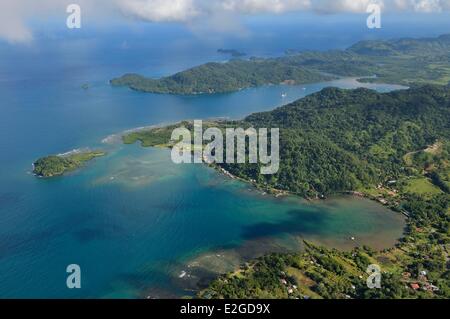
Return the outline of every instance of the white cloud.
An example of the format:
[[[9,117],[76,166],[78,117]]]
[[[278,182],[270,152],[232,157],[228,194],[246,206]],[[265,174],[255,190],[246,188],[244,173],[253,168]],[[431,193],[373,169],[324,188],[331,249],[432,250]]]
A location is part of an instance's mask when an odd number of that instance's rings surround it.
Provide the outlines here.
[[[446,11],[450,10],[450,0],[393,0],[393,7],[399,10],[411,10],[417,12],[425,12],[425,13]]]
[[[438,0],[420,0],[418,1],[414,1],[414,7],[415,11],[422,12],[429,12],[442,11],[442,7],[440,1]],[[442,1],[442,2],[446,2],[444,1]]]
[[[340,12],[361,13],[365,13],[370,3],[376,3],[383,7],[385,6],[383,0],[338,0],[332,1],[322,0],[318,0],[313,3],[312,9],[319,12],[332,13]]]
[[[0,12],[0,38],[3,38],[9,42],[27,42],[31,41],[32,37],[32,33],[27,27],[22,19],[18,19],[15,17],[8,16],[5,12]]]
[[[225,1],[218,1],[221,2],[221,8],[227,11],[231,12],[235,12],[247,14],[264,13],[283,13],[288,11],[301,10],[309,10],[311,7],[311,0],[246,0],[223,0]]]
[[[5,39],[10,42],[27,42],[31,40],[32,34],[25,24],[25,20],[20,17],[23,15],[24,9],[17,2],[3,1],[0,6],[0,37]]]
[[[423,12],[438,12],[445,11],[450,9],[450,0],[116,0],[125,11],[129,10],[141,18],[150,21],[184,21],[197,18],[203,16],[217,15],[222,13],[245,14],[251,14],[270,13],[279,14],[292,11],[311,11],[329,13],[345,12],[358,13],[365,13],[369,4],[373,3],[377,3],[385,10],[391,11],[396,10]]]
[[[171,21],[186,22],[201,14],[201,9],[197,4],[195,0],[173,0],[169,1],[165,0],[120,0],[116,2],[125,15],[130,15],[147,20],[156,22]]]
[[[44,20],[53,15],[66,15],[65,8],[70,2],[79,4],[82,8],[82,13],[88,10],[91,14],[106,15],[115,10],[120,11],[122,16],[153,22],[180,22],[188,24],[194,29],[198,28],[198,23],[203,23],[214,30],[228,30],[236,21],[235,17],[241,15],[260,14],[264,13],[281,14],[293,11],[312,11],[320,13],[335,13],[342,12],[365,13],[368,5],[375,2],[381,5],[384,11],[442,12],[450,10],[450,0],[74,0],[70,1],[62,0],[0,0],[0,37],[10,42],[28,42],[32,40],[32,31],[26,23],[32,18]]]

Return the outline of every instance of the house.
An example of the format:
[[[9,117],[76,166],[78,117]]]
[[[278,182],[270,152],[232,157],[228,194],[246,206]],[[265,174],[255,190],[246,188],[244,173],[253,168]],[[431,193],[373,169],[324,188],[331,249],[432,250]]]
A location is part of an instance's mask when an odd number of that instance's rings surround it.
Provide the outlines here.
[[[432,291],[435,291],[433,292],[439,291],[439,287],[436,286],[431,284],[429,287],[430,287]]]

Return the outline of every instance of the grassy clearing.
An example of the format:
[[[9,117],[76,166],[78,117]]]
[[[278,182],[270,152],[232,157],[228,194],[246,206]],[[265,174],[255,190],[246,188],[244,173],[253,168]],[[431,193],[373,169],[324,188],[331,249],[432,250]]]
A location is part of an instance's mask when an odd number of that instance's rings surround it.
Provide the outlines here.
[[[441,190],[436,186],[431,183],[428,178],[422,177],[418,177],[412,179],[408,181],[405,187],[406,192],[424,196],[429,198],[437,194],[441,193]]]

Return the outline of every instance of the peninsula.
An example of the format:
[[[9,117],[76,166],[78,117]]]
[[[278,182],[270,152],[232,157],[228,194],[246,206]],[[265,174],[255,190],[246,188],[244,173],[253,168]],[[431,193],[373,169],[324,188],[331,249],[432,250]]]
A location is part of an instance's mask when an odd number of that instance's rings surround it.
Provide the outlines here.
[[[208,94],[232,92],[251,87],[267,85],[290,84],[294,85],[326,81],[342,77],[358,77],[377,76],[362,81],[408,85],[429,83],[436,84],[448,84],[450,80],[450,35],[443,35],[436,38],[408,39],[397,39],[385,41],[365,41],[359,42],[345,50],[319,51],[307,51],[276,58],[255,58],[234,60],[224,63],[207,63],[158,80],[135,74],[127,74],[109,81],[114,86],[125,86],[138,91],[153,93],[189,94]],[[417,65],[421,66],[419,71]]]
[[[449,129],[450,109],[450,86],[426,85],[421,87],[381,94],[367,89],[347,90],[328,88],[270,112],[253,114],[240,121],[221,121],[209,124],[222,128],[229,126],[250,127],[280,127],[280,169],[276,175],[268,176],[259,174],[258,164],[220,164],[221,171],[268,190],[275,189],[310,198],[319,198],[333,194],[351,194],[370,198],[408,217],[404,236],[395,247],[382,251],[374,251],[367,247],[360,247],[350,252],[332,250],[305,243],[306,251],[298,254],[274,254],[245,264],[234,272],[219,277],[197,295],[202,298],[376,298],[447,298],[450,294],[447,272],[450,212],[450,133]],[[143,146],[171,146],[170,133],[178,125],[192,130],[192,123],[186,121],[175,125],[131,133],[123,137],[125,143],[141,142]],[[366,284],[367,277],[366,268],[370,264],[379,264],[384,273],[382,289],[369,289]]]
[[[307,198],[321,198],[335,194],[351,194],[370,198],[408,217],[404,235],[395,247],[382,251],[374,251],[367,247],[359,247],[350,252],[325,249],[306,242],[306,251],[301,253],[269,255],[243,265],[234,272],[219,277],[197,295],[203,298],[446,298],[450,295],[447,267],[450,217],[450,86],[428,84],[388,93],[381,93],[363,88],[351,90],[328,88],[269,112],[256,113],[238,121],[210,121],[204,123],[204,130],[212,126],[224,129],[228,127],[257,128],[280,128],[280,169],[275,175],[261,175],[259,164],[217,164],[218,169],[226,174],[250,182],[260,188],[295,194]],[[184,121],[177,124],[134,131],[123,135],[123,142],[129,145],[138,141],[145,147],[172,147],[171,132],[182,125],[189,130],[195,129],[191,121]],[[87,161],[104,153],[89,153],[66,156],[51,156],[35,162],[35,174],[49,178],[77,168]],[[365,283],[367,278],[366,267],[370,264],[378,264],[384,272],[382,289],[369,289]]]

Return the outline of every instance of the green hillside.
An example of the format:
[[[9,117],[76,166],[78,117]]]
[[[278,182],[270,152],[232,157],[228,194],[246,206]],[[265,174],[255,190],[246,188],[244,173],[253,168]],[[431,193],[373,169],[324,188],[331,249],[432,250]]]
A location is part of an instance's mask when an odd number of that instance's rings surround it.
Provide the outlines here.
[[[126,86],[139,91],[155,93],[190,94],[206,94],[232,92],[251,87],[273,84],[303,84],[329,80],[339,77],[354,76],[358,77],[377,76],[363,81],[369,81],[404,84],[408,85],[428,83],[437,84],[448,84],[450,80],[450,35],[445,35],[435,38],[411,39],[400,39],[385,41],[362,41],[345,50],[333,50],[324,52],[314,51],[309,51],[277,58],[262,59],[258,58],[251,58],[247,60],[234,59],[226,63],[209,63],[195,67],[161,79],[152,79],[136,74],[127,74],[110,81],[113,86]]]

